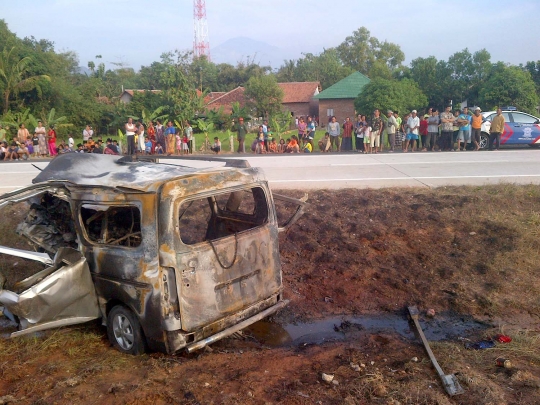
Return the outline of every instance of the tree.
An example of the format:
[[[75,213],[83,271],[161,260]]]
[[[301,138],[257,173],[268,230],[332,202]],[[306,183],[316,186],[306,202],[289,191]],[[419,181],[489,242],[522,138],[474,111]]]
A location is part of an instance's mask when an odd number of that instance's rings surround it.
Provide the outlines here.
[[[484,109],[494,109],[497,107],[509,105],[514,106],[520,110],[534,114],[539,101],[534,82],[529,72],[517,66],[511,66],[507,67],[501,63],[496,66],[495,71],[492,76],[488,79],[485,85],[480,92],[479,97],[481,105],[485,106]]]
[[[304,56],[296,61],[289,60],[278,70],[277,77],[280,81],[288,82],[295,81],[319,81],[323,89],[332,85],[351,74],[354,70],[350,67],[343,65],[335,48],[331,48],[324,50],[321,54],[317,55],[310,53],[304,54]]]
[[[194,88],[180,68],[176,66],[168,66],[161,75],[161,84],[166,90],[163,91],[164,100],[168,107],[168,114],[182,123],[186,120],[191,120],[195,114],[196,109],[199,103],[196,92]]]
[[[0,82],[3,86],[3,112],[6,113],[9,109],[9,101],[12,94],[17,94],[23,91],[27,91],[36,88],[39,90],[39,85],[40,81],[45,80],[50,81],[49,75],[28,75],[28,66],[33,59],[29,56],[18,59],[15,52],[15,46],[10,49],[4,48],[0,57]]]
[[[376,38],[370,36],[370,32],[365,27],[361,27],[345,39],[337,48],[337,52],[343,64],[370,77],[371,71],[376,61],[382,62],[391,70],[399,67],[405,59],[405,55],[401,50],[399,45],[385,41],[381,42]]]
[[[271,75],[252,76],[248,81],[245,87],[245,96],[248,101],[248,106],[256,109],[258,115],[267,118],[273,114],[280,111],[283,98],[283,90],[278,85],[275,76]]]
[[[402,113],[414,109],[419,110],[427,106],[428,102],[427,98],[419,88],[415,81],[408,79],[404,79],[400,81],[384,79],[375,79],[366,85],[355,101],[355,107],[358,112],[368,115],[375,109],[379,109],[383,114],[389,109]]]
[[[537,90],[537,92],[540,92],[540,60],[535,62],[531,61],[527,62],[524,68],[525,69],[530,73],[532,78],[535,83]]]

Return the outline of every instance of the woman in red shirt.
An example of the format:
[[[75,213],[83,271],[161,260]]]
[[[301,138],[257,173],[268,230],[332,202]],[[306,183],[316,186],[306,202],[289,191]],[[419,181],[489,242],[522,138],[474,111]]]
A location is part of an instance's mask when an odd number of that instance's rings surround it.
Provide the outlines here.
[[[54,156],[53,157],[57,155],[56,140],[57,136],[53,126],[50,126],[47,134],[48,140],[48,147],[50,156]]]
[[[148,138],[150,141],[152,145],[151,148],[151,154],[154,154],[155,152],[156,138],[155,134],[156,136],[155,128],[152,121],[150,121],[148,125],[147,132]]]

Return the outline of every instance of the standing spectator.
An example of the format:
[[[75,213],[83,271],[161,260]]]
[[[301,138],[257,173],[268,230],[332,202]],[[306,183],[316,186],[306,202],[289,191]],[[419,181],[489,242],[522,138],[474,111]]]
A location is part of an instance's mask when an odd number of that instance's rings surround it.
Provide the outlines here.
[[[188,144],[188,152],[189,154],[193,154],[193,130],[189,122],[190,121],[185,121],[185,126],[184,133],[187,138]]]
[[[410,116],[407,120],[406,126],[408,131],[405,144],[404,152],[408,152],[409,143],[411,143],[411,149],[413,153],[416,149],[416,144],[419,139],[418,133],[419,135],[420,121],[417,115],[417,111],[413,109]]]
[[[266,120],[264,120],[262,126],[263,135],[264,141],[264,147],[267,152],[269,151],[269,134],[268,121]]]
[[[307,129],[307,142],[311,144],[313,150],[314,145],[313,144],[314,136],[315,138],[316,125],[311,116],[308,116]]]
[[[188,155],[189,153],[189,141],[186,133],[185,132],[182,138],[182,154],[184,155]]]
[[[455,119],[453,114],[451,113],[452,105],[447,105],[444,112],[440,115],[441,120],[441,136],[440,149],[438,150],[444,151],[448,151],[452,150],[453,123]]]
[[[500,137],[504,131],[505,121],[502,112],[501,108],[497,108],[497,115],[493,118],[490,129],[489,144],[489,150],[492,152],[494,141],[496,145],[494,150],[499,150],[500,144]]]
[[[393,111],[389,110],[388,110],[387,114],[387,118],[386,129],[388,136],[388,140],[390,147],[390,152],[394,152],[395,147],[396,135],[396,131],[398,127],[398,123],[394,115]]]
[[[435,146],[438,140],[440,119],[438,115],[438,111],[432,108],[431,115],[428,119],[428,136],[429,150],[433,151],[435,150]]]
[[[370,123],[368,122],[364,130],[364,154],[371,153],[369,154],[373,153],[372,147],[371,144],[372,128]]]
[[[20,124],[19,129],[17,133],[17,136],[18,142],[22,144],[23,146],[26,142],[26,141],[30,136],[28,129],[26,129],[24,124]],[[42,121],[38,121],[38,126],[41,122]]]
[[[332,116],[330,122],[328,123],[327,130],[330,136],[331,145],[330,150],[331,151],[333,150],[333,146],[335,143],[336,147],[336,151],[339,152],[340,150],[340,139],[341,129],[339,124],[336,120],[336,116]]]
[[[125,125],[126,136],[127,146],[127,153],[128,155],[132,155],[136,153],[135,136],[136,131],[137,129],[131,117],[130,118],[129,116],[128,121]],[[90,136],[86,139],[87,143],[92,137]],[[83,135],[83,142],[85,140]],[[89,128],[89,126],[86,127]]]
[[[355,148],[357,152],[359,152],[363,151],[363,125],[362,116],[363,115],[359,114],[357,116],[357,120],[355,121],[354,128]]]
[[[32,144],[34,153],[33,157],[38,157],[40,153],[39,147],[40,149],[39,142],[39,138],[35,132],[32,138]]]
[[[75,147],[74,140],[72,134],[69,134],[68,139],[68,146],[70,150],[70,151],[74,151],[74,145]]]
[[[471,142],[470,135],[470,120],[469,122],[470,117],[468,113],[468,108],[464,106],[462,113],[458,117],[457,122],[459,126],[457,151],[465,151],[467,144]],[[463,143],[463,147],[461,147],[461,143]]]
[[[475,151],[478,151],[480,148],[481,127],[484,120],[484,119],[481,114],[481,109],[478,107],[476,107],[474,113],[475,114],[471,117],[472,137],[472,141],[474,142],[475,146]]]
[[[244,123],[244,119],[243,117],[239,117],[238,123],[234,127],[235,132],[237,132],[237,139],[239,143],[239,144],[237,152],[240,153],[244,153],[244,144],[246,135],[248,132],[248,128],[246,124]]]
[[[57,136],[53,126],[50,126],[47,134],[48,142],[49,154],[53,157],[57,155],[56,142]]]
[[[429,116],[429,114],[425,114],[420,122],[420,126],[419,130],[421,138],[422,144],[422,151],[427,151],[429,135],[428,128],[428,123],[427,119]]]
[[[167,124],[167,128],[166,128],[164,133],[166,141],[166,152],[168,156],[174,154],[175,148],[175,141],[176,129],[173,125],[172,121],[169,120]]]
[[[151,143],[151,149],[150,153],[153,154],[155,149],[156,139],[156,133],[154,125],[152,121],[151,121],[148,123],[147,134],[148,139]]]
[[[394,111],[394,119],[395,117],[397,123],[396,130],[396,146],[401,147],[402,147],[404,140],[404,135],[402,129],[402,119],[399,115],[398,111]]]
[[[141,120],[137,124],[138,129],[137,132],[138,145],[138,149],[141,154],[144,154],[146,146],[145,145],[145,127]]]
[[[160,144],[162,153],[166,153],[166,142],[164,132],[165,130],[162,124],[161,120],[157,120],[156,131],[156,146]]]
[[[305,122],[303,117],[300,117],[297,127],[298,135],[298,139],[302,141],[302,144],[305,144],[307,140],[307,125]]]
[[[82,134],[83,136],[83,141],[88,141],[89,139],[89,138],[93,137],[93,131],[90,125],[86,125],[85,129],[84,129]]]
[[[453,114],[454,118],[453,126],[452,147],[452,151],[456,151],[457,150],[456,145],[455,147],[457,141],[459,147],[458,137],[459,135],[459,127],[458,118],[460,114],[460,110],[456,109]]]
[[[377,153],[382,152],[381,138],[382,132],[384,128],[384,123],[381,117],[380,118],[380,113],[379,109],[375,109],[373,115],[374,113],[371,123],[371,132],[370,136],[371,140],[370,147],[371,145],[371,151],[373,154],[373,150]]]
[[[346,117],[346,119],[342,127],[343,129],[342,141],[342,145],[341,147],[343,151],[352,151],[352,135],[354,127],[353,123],[351,122],[350,117]]]

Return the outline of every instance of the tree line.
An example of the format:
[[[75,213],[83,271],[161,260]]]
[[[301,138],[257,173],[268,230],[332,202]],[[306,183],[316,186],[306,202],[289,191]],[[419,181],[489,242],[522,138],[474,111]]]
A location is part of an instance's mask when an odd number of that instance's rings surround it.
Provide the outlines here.
[[[286,112],[281,110],[282,93],[276,83],[296,81],[320,81],[323,90],[357,70],[372,79],[356,101],[357,110],[367,112],[379,107],[402,111],[432,106],[440,107],[452,99],[455,103],[467,100],[469,105],[480,105],[484,110],[503,105],[512,105],[523,111],[535,113],[539,98],[540,84],[540,61],[517,66],[493,61],[485,49],[472,53],[467,48],[453,54],[446,60],[439,60],[433,56],[416,58],[408,66],[404,65],[405,56],[399,45],[372,37],[364,26],[356,30],[340,44],[316,54],[306,53],[297,59],[284,61],[281,67],[274,71],[268,66],[262,66],[254,60],[239,61],[236,66],[224,63],[216,64],[204,58],[193,58],[191,52],[173,51],[162,54],[159,60],[137,71],[119,62],[107,66],[100,55],[86,62],[87,71],[83,72],[75,51],[57,52],[52,41],[32,37],[18,38],[0,19],[0,107],[2,124],[16,126],[23,122],[32,129],[38,119],[57,126],[60,133],[78,133],[88,124],[93,125],[98,134],[115,134],[128,116],[146,118],[159,116],[180,122],[206,120],[223,129],[237,116],[279,117],[282,124],[286,119]],[[235,106],[232,116],[221,111],[208,112],[204,111],[204,96],[210,92],[226,92],[243,85],[250,102],[245,107]],[[123,89],[146,89],[145,93],[135,93],[132,103],[124,104],[118,99]]]

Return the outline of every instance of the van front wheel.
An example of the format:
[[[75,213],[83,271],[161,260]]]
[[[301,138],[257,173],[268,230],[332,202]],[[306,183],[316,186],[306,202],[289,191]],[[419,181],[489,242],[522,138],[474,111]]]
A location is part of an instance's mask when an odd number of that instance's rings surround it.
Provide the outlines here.
[[[107,332],[109,340],[114,347],[121,352],[128,354],[138,355],[144,353],[145,347],[144,337],[138,320],[134,314],[127,308],[118,304],[109,312],[107,323]]]

